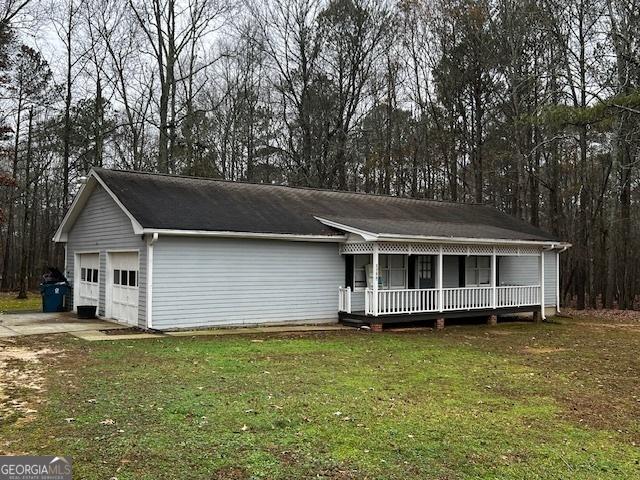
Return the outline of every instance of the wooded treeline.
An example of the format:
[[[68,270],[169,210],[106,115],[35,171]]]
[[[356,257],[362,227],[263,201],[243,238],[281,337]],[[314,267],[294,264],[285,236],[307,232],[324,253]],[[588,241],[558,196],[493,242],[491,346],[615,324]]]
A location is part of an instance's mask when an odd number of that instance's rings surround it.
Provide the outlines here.
[[[562,256],[562,293],[565,301],[575,301],[579,308],[604,305],[632,309],[640,292],[639,136],[640,132],[640,0],[264,0],[56,0],[47,2],[3,0],[0,23],[2,145],[0,191],[2,202],[2,289],[25,290],[36,285],[45,265],[63,263],[50,239],[77,189],[77,181],[92,165],[213,177],[242,181],[278,183],[458,201],[485,202],[546,229],[575,246]]]

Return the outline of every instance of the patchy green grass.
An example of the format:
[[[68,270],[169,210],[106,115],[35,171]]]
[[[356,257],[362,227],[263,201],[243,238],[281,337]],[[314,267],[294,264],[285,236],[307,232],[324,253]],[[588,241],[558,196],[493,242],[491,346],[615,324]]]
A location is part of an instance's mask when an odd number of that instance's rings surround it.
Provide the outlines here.
[[[22,339],[14,348],[40,349],[44,346],[65,352],[41,357],[46,402],[38,404],[36,395],[30,405],[39,412],[0,427],[0,453],[64,454],[73,456],[76,477],[86,479],[279,478],[386,478],[615,479],[640,477],[640,427],[639,355],[640,329],[621,329],[552,324],[507,324],[492,328],[481,326],[452,327],[437,333],[429,330],[376,334],[356,332],[291,336],[208,337],[87,343],[68,336]]]
[[[15,292],[2,292],[0,295],[0,313],[31,311],[38,311],[42,309],[42,302],[40,292],[28,292],[28,299],[16,299],[17,293]]]

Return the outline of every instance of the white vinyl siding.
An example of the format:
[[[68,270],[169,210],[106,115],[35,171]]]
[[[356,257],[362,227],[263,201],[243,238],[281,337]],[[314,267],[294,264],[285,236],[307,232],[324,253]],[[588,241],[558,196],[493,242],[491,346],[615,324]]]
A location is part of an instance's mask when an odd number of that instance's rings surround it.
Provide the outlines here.
[[[529,285],[540,285],[540,260],[539,256],[499,256],[497,259],[499,263],[498,274],[499,272],[498,286]]]
[[[140,258],[139,285],[138,325],[146,327],[146,244],[141,235],[135,235],[130,220],[104,189],[98,186],[91,195],[68,235],[66,276],[69,282],[73,283],[75,270],[74,260],[76,252],[99,252],[99,291],[98,314],[102,316],[105,314],[105,306],[106,266],[107,251],[118,250],[124,250],[139,251]]]
[[[337,322],[337,288],[344,283],[345,262],[335,243],[292,242],[271,240],[193,238],[160,236],[154,246],[153,269],[153,327],[159,329],[171,329],[215,326],[289,322]]]
[[[498,257],[499,265],[499,281],[500,285],[540,285],[540,260],[539,256],[505,256],[503,257]],[[544,278],[544,294],[546,306],[555,306],[556,302],[556,252],[544,252],[545,267]]]
[[[364,289],[360,289],[362,290],[353,291],[351,297],[351,306],[352,312],[360,312],[365,310],[365,293]]]
[[[557,266],[556,262],[557,252],[544,252],[544,292],[545,306],[556,306],[557,300],[556,282],[557,282],[556,270]]]

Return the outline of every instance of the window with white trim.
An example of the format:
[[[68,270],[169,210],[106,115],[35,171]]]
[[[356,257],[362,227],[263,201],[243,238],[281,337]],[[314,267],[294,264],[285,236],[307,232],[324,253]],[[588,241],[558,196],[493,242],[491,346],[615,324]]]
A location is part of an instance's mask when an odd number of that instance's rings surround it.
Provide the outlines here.
[[[406,288],[407,267],[406,256],[404,255],[380,255],[379,261],[380,275],[381,279],[380,288],[385,289],[402,289]]]
[[[465,267],[465,282],[466,286],[489,286],[491,279],[491,262],[489,256],[470,256],[466,258]]]
[[[113,285],[137,287],[138,285],[138,272],[135,270],[125,270],[113,269]]]
[[[379,257],[379,289],[402,289],[406,288],[407,271],[407,259],[406,255],[393,255],[381,254]],[[373,279],[372,266],[372,255],[354,255],[354,289],[363,289],[367,287],[371,288]]]
[[[81,281],[89,283],[95,283],[95,284],[99,283],[99,273],[98,269],[86,268],[82,267],[81,270]]]

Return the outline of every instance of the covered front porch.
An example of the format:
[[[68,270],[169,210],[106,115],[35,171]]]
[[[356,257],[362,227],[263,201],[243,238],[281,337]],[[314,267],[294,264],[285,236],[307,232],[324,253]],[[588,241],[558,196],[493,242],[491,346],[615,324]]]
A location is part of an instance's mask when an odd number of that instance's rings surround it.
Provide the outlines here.
[[[536,319],[544,318],[545,298],[557,297],[559,292],[545,292],[545,280],[555,288],[557,273],[557,257],[553,247],[522,245],[497,245],[442,243],[373,242],[348,242],[342,245],[340,252],[345,257],[345,285],[338,289],[338,308],[341,321],[349,323],[367,323],[373,325],[421,320],[436,320],[436,326],[442,326],[446,317],[485,316],[493,323],[499,315],[532,311]],[[557,305],[557,299],[546,304]]]

